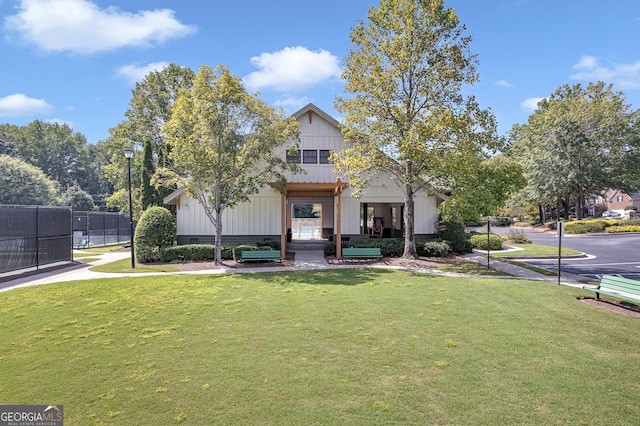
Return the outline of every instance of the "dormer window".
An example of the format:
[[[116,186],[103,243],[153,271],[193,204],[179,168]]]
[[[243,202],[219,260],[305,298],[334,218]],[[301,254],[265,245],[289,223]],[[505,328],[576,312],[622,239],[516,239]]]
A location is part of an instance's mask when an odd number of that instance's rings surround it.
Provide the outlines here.
[[[286,160],[289,163],[300,164],[301,162],[301,153],[298,149],[294,155],[290,155],[287,151]]]
[[[331,164],[331,162],[329,160],[329,158],[332,153],[332,151],[330,150],[320,150],[319,153],[319,159],[320,164]]]
[[[303,163],[306,164],[317,164],[318,162],[317,154],[317,150],[303,150]]]

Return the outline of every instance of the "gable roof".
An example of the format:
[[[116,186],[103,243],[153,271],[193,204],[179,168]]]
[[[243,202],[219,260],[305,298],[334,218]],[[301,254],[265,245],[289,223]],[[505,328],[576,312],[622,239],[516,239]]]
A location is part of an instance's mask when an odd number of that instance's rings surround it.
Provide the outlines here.
[[[291,115],[297,119],[298,119],[303,115],[308,112],[312,112],[318,115],[327,121],[331,124],[337,127],[340,127],[340,123],[334,118],[313,104],[311,102],[305,106]]]

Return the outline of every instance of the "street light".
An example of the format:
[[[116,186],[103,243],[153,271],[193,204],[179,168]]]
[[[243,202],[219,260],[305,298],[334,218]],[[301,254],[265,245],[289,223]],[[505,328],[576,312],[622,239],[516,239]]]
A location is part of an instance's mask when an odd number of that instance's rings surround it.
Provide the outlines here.
[[[124,154],[127,160],[128,170],[128,182],[129,204],[130,226],[130,236],[131,258],[131,267],[135,269],[134,246],[134,235],[133,214],[132,203],[131,180],[131,160],[133,157],[134,153],[133,149],[129,148],[124,148]]]

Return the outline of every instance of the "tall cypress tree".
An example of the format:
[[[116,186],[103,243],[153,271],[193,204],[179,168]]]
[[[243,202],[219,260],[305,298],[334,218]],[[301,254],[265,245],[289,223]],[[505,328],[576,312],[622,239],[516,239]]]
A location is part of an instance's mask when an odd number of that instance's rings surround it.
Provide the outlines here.
[[[155,172],[155,168],[153,160],[153,149],[150,140],[146,140],[143,147],[143,161],[141,171],[141,193],[140,200],[141,210],[144,211],[151,206],[161,206],[162,202],[158,193],[151,184],[151,179]]]

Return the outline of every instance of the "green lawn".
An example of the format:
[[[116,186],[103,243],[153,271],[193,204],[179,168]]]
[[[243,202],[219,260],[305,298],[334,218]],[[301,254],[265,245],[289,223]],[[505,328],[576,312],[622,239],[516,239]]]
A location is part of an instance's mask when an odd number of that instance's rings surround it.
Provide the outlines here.
[[[592,293],[551,283],[492,278],[461,279],[363,268],[278,274],[176,275],[70,282],[0,292],[0,364],[2,368],[0,400],[4,404],[64,404],[66,425],[112,424],[117,425],[223,424],[300,425],[548,424],[633,425],[640,419],[640,346],[639,319],[593,307],[578,300]]]
[[[533,244],[513,244],[509,243],[508,246],[523,249],[516,251],[491,251],[491,256],[502,257],[525,257],[548,256],[558,256],[558,248],[556,247]],[[562,256],[578,255],[582,253],[580,251],[568,248],[562,248]]]

